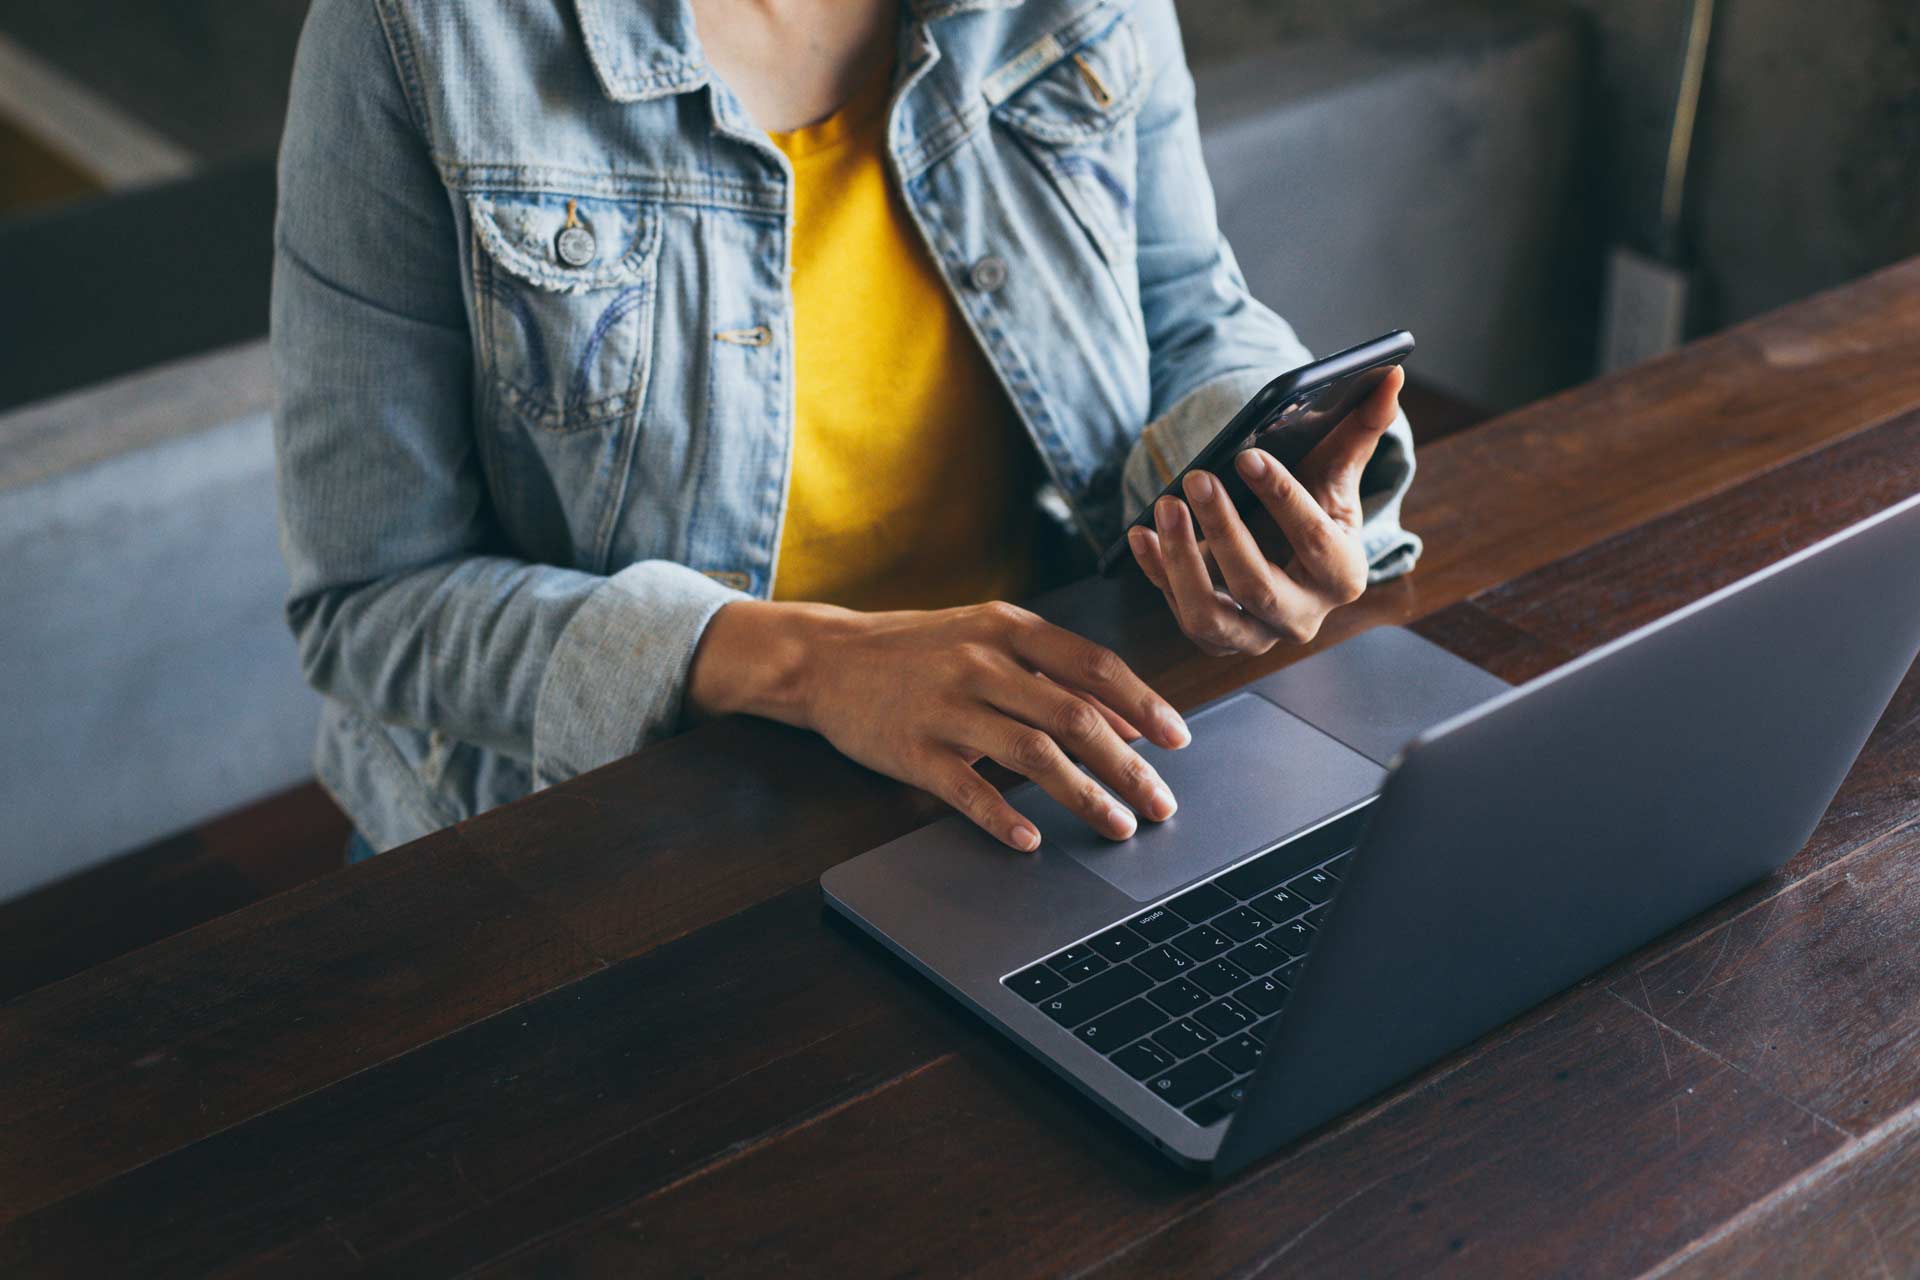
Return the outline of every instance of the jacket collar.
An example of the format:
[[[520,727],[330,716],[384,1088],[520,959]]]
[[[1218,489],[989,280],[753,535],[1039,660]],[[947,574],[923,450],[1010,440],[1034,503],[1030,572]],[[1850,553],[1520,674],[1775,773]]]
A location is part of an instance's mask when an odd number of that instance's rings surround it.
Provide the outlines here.
[[[709,81],[710,72],[695,31],[692,14],[686,0],[573,0],[591,65],[606,96],[621,103],[650,100],[699,88]]]
[[[692,12],[686,0],[573,0],[589,60],[605,95],[618,102],[645,101],[697,89],[707,84],[712,76],[696,34]],[[909,8],[921,21],[932,21],[965,12],[1016,7],[1024,0],[910,0]]]

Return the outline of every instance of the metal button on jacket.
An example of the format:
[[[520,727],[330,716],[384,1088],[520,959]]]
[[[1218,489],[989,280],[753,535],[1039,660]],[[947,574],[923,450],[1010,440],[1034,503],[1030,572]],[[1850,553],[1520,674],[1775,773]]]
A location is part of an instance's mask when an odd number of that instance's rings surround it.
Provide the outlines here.
[[[974,262],[969,273],[969,281],[973,288],[984,293],[995,292],[1005,284],[1008,274],[1007,263],[998,255],[987,255]]]
[[[568,267],[579,268],[593,261],[597,251],[597,242],[592,232],[582,225],[571,224],[562,227],[555,237],[555,252],[561,263]]]

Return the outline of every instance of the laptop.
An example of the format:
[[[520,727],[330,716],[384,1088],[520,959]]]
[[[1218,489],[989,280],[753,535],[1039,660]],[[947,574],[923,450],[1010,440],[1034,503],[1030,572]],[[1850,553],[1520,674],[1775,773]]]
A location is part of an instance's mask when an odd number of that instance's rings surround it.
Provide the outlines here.
[[[1182,801],[1177,815],[1120,843],[1094,835],[1031,785],[1008,793],[1044,835],[1037,854],[1013,854],[956,815],[836,866],[822,878],[824,900],[1181,1165],[1224,1176],[1329,1121],[1779,867],[1806,842],[1920,649],[1920,494],[1873,517],[1516,689],[1401,629],[1378,628],[1246,686],[1190,714],[1193,743],[1177,753],[1139,745]]]

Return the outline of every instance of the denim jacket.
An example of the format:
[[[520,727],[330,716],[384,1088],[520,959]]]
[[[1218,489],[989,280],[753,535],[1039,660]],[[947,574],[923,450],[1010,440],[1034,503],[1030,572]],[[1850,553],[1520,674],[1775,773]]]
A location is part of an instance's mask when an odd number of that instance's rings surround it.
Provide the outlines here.
[[[789,268],[791,168],[703,59],[686,0],[316,0],[301,42],[281,158],[272,319],[282,549],[292,574],[288,613],[308,680],[325,696],[317,772],[376,848],[386,848],[626,754],[678,728],[690,658],[710,616],[730,600],[770,595],[790,469],[794,396]],[[904,8],[886,139],[911,221],[1018,413],[1077,532],[1099,547],[1260,384],[1309,357],[1288,326],[1250,296],[1216,221],[1171,0],[912,0]],[[1398,422],[1367,471],[1365,545],[1375,580],[1409,569],[1420,549],[1397,515],[1413,470],[1411,436]],[[879,346],[845,358],[886,359]]]

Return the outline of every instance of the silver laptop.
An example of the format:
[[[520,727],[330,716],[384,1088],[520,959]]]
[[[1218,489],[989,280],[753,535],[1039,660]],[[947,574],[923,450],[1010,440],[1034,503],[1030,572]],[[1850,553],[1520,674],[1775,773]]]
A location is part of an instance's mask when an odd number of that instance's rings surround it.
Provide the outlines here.
[[[1091,834],[1035,787],[1009,793],[1044,835],[1038,854],[1016,855],[954,816],[837,866],[821,879],[826,901],[1179,1163],[1225,1175],[1324,1123],[1778,867],[1805,843],[1920,648],[1920,494],[1519,689],[1514,689],[1399,628],[1373,630],[1219,699],[1188,716],[1194,742],[1182,752],[1140,747],[1178,794],[1178,815],[1117,844]]]

